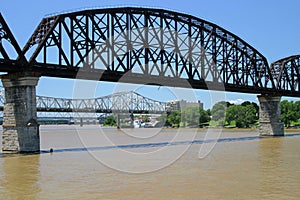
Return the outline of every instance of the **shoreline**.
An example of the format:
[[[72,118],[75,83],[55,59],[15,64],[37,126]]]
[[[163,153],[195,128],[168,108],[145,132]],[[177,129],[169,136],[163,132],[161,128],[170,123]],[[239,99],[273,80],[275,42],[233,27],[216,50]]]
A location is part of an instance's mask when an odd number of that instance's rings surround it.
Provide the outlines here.
[[[181,129],[192,130],[205,131],[209,129],[214,130],[220,130],[220,129],[227,132],[257,132],[258,130],[258,128],[246,128],[226,127],[214,127],[194,128],[184,127],[176,128],[163,127],[161,128],[133,128],[137,130],[149,129],[153,129],[172,130],[176,130]],[[96,128],[111,129],[117,129],[117,127],[113,126],[104,126],[97,124],[99,125],[86,125],[82,126],[78,125],[40,125],[40,130],[47,129],[75,129],[79,128],[81,129],[88,128],[92,129],[98,127]],[[285,133],[292,132],[299,132],[300,134],[300,128],[287,128],[285,127],[284,129]],[[131,128],[121,128],[121,130],[123,129],[127,130]]]

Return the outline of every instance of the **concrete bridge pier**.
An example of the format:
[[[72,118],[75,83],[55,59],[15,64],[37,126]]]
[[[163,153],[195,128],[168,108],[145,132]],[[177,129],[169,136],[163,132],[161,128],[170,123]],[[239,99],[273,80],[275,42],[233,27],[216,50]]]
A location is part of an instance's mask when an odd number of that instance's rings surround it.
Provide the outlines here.
[[[117,115],[117,120],[116,121],[117,125],[117,129],[121,129],[121,115],[119,112]]]
[[[37,122],[36,95],[36,86],[38,82],[39,78],[33,74],[30,75],[22,73],[23,74],[10,74],[1,76],[2,82],[5,89],[5,99],[3,115],[2,151],[4,153],[40,152],[40,147],[39,126]]]
[[[133,112],[130,112],[130,128],[134,128],[134,116]]]
[[[258,95],[259,105],[259,132],[260,136],[284,136],[284,125],[280,118],[281,113],[280,108],[280,103],[281,97],[279,96]]]

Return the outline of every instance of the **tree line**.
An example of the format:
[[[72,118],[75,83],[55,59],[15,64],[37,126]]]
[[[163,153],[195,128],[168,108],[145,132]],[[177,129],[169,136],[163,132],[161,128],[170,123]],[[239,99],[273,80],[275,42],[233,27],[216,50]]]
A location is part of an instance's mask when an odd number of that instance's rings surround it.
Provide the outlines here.
[[[228,102],[222,101],[215,104],[211,109],[205,110],[201,108],[185,108],[180,111],[176,110],[172,111],[167,115],[165,120],[167,125],[174,127],[178,127],[180,126],[185,127],[210,126],[208,125],[217,126],[235,126],[240,128],[249,127],[257,123],[258,117],[259,108],[257,104],[249,102],[245,102],[239,105],[232,104]]]
[[[211,125],[214,126],[229,126],[241,128],[247,128],[258,125],[259,113],[259,107],[257,103],[253,102],[246,101],[238,105],[229,103],[229,102],[222,101],[215,104],[212,109],[204,110],[200,108],[197,113],[197,108],[190,108],[182,109],[182,111],[173,111],[168,115],[166,119],[167,125],[175,127],[181,126],[185,127],[188,126],[190,127]],[[281,119],[285,126],[289,127],[293,125],[300,125],[300,101],[293,102],[293,101],[284,100],[280,102],[281,114]]]
[[[284,100],[280,102],[281,114],[281,119],[283,123],[284,123],[286,127],[290,127],[292,125],[299,125],[300,113],[300,101],[295,101],[297,102],[292,101]]]
[[[157,120],[161,122],[165,122],[165,126],[174,127],[192,127],[215,126],[228,126],[242,128],[248,128],[253,126],[257,126],[259,117],[259,106],[254,102],[246,101],[238,105],[229,103],[229,102],[222,101],[215,104],[211,109],[205,110],[201,108],[191,107],[179,110],[174,110],[168,113],[162,114]],[[297,125],[299,121],[300,117],[300,101],[295,102],[291,101],[284,100],[280,102],[281,110],[281,119],[285,126],[288,127],[292,125]],[[104,125],[116,125],[114,117],[111,116],[104,120]]]

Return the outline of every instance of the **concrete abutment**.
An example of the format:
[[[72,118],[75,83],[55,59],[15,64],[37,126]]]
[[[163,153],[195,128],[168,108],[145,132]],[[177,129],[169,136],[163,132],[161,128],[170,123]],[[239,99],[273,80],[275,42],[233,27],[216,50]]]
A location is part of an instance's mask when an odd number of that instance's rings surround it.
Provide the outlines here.
[[[39,126],[37,122],[36,95],[36,88],[39,78],[35,76],[30,76],[22,74],[8,74],[1,77],[3,85],[5,89],[5,100],[3,114],[3,119],[2,150],[3,153],[40,152],[40,147]]]
[[[284,136],[284,125],[280,118],[281,114],[280,107],[280,103],[281,97],[279,96],[274,96],[260,95],[258,96],[259,104],[259,128],[258,126],[260,136]]]

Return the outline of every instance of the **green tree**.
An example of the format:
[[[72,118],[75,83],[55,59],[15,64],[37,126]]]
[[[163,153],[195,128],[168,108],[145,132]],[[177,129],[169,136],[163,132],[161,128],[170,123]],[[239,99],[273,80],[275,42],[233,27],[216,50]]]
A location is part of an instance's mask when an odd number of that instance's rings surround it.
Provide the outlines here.
[[[211,111],[212,121],[214,121],[218,123],[216,124],[223,126],[225,122],[225,118],[227,105],[228,103],[224,101],[222,101],[217,103],[212,107]]]
[[[199,112],[199,108],[197,107],[190,107],[183,109],[181,114],[182,120],[183,125],[186,126],[194,126],[192,127],[197,126],[198,128],[199,124],[199,119],[200,115]]]
[[[225,120],[229,125],[232,121],[236,121],[236,120],[239,115],[239,112],[240,106],[234,105],[232,106],[226,110],[226,116]]]
[[[253,124],[257,122],[258,118],[258,116],[259,108],[258,108],[256,103],[252,103],[243,107],[245,107],[246,118],[245,116],[246,123],[246,127],[248,127]]]
[[[104,119],[103,125],[106,126],[116,126],[117,125],[116,122],[115,117],[112,115],[108,116]]]
[[[233,105],[227,108],[226,115],[226,122],[229,123],[235,121],[236,125],[236,127],[242,128],[246,127],[250,127],[250,125],[255,123],[257,120],[257,112],[254,105],[250,103],[251,104],[237,105]]]
[[[209,109],[205,111],[207,112],[206,113],[210,116],[211,116],[211,110]]]
[[[177,110],[172,110],[174,111],[171,111],[167,117],[167,122],[174,127],[179,127],[181,120],[181,112]]]
[[[294,104],[294,110],[296,113],[297,122],[300,118],[300,101],[296,101]]]
[[[199,116],[200,114],[199,119],[199,124],[206,123],[210,121],[211,120],[210,115],[210,110],[205,111],[204,109],[200,108],[199,111]]]
[[[258,104],[257,104],[254,102],[244,101],[246,102],[244,102],[240,105],[245,106],[252,105],[255,109],[257,114],[256,115],[256,120],[258,120],[259,114],[258,116],[259,112],[259,108]]]
[[[288,127],[290,126],[292,121],[297,121],[299,119],[298,115],[299,115],[297,111],[298,103],[296,104],[295,105],[293,101],[290,102],[286,100],[282,100],[280,104],[281,112],[281,119],[284,123],[285,126]]]

